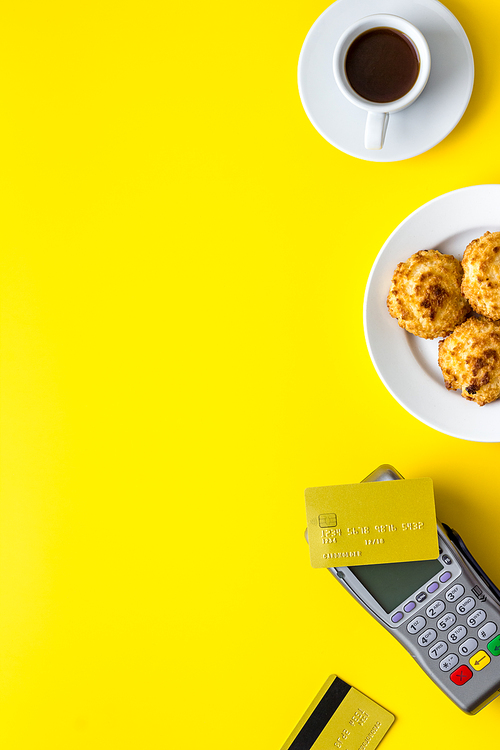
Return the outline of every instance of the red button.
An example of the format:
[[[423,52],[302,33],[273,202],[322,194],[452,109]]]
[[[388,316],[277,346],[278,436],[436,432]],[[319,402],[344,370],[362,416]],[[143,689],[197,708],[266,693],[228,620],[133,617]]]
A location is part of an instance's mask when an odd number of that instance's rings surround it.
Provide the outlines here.
[[[455,684],[459,685],[463,685],[469,680],[470,680],[473,674],[471,670],[466,665],[462,665],[453,672],[451,673],[450,678]]]

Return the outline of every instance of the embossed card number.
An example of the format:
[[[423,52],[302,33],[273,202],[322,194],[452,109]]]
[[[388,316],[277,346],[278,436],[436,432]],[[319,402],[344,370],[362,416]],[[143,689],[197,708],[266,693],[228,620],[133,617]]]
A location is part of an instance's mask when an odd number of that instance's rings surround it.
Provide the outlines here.
[[[389,482],[375,482],[310,488],[305,491],[311,561],[313,567],[332,567],[436,559],[439,553],[437,537],[433,486],[430,478]]]

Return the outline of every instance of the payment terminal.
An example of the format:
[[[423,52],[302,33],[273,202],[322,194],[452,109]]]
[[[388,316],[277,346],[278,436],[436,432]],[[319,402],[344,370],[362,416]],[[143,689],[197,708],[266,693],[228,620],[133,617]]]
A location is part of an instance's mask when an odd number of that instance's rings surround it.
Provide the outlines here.
[[[402,644],[439,688],[461,709],[468,714],[475,714],[500,694],[500,592],[476,562],[457,533],[444,524],[438,523],[439,558],[433,560],[328,568],[335,577],[363,607],[369,611]],[[384,464],[362,481],[390,481],[404,478],[392,467]]]

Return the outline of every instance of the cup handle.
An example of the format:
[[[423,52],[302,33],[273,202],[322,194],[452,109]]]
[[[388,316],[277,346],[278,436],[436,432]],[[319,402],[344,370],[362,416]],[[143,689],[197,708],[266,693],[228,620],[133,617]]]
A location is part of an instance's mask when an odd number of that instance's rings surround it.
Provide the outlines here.
[[[383,148],[389,117],[389,113],[373,112],[369,111],[367,115],[365,134],[365,149],[372,150],[379,150]]]

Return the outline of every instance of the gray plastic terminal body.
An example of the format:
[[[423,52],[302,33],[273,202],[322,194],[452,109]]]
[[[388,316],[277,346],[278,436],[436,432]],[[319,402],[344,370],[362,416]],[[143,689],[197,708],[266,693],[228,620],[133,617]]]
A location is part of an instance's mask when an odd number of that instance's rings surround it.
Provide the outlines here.
[[[500,694],[500,645],[497,656],[486,647],[500,632],[500,603],[494,586],[484,574],[482,578],[454,542],[444,526],[438,522],[439,561],[443,563],[443,570],[425,582],[392,612],[385,611],[347,566],[328,569],[358,602],[366,609],[399,641],[439,688],[462,710],[469,714],[475,714]],[[362,481],[391,481],[403,478],[391,465],[382,465]],[[450,676],[464,665],[472,672],[472,677],[462,684],[455,684]],[[484,651],[490,660],[485,667],[477,670],[470,662],[479,651]],[[452,573],[445,583],[440,583],[439,578],[444,571]],[[428,631],[436,631],[435,637],[430,633],[425,645],[419,643]],[[393,622],[396,611],[404,616],[397,622]],[[427,592],[436,582],[439,586],[432,594]],[[421,602],[416,601],[419,594],[426,596]],[[420,628],[414,633],[409,632],[409,627]],[[414,609],[405,613],[405,605]],[[473,565],[480,569],[468,552]],[[444,609],[436,615],[441,607],[444,602]],[[469,624],[480,620],[480,625]],[[449,601],[455,592],[457,597]],[[473,617],[479,611],[484,614]],[[409,624],[421,617],[414,625]],[[461,652],[470,648],[467,654]]]

